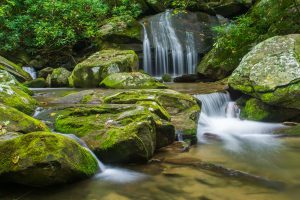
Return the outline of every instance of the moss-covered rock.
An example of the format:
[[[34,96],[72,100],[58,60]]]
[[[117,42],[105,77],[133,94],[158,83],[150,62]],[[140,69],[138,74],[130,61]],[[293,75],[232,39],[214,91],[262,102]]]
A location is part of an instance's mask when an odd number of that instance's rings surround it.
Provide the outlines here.
[[[35,79],[31,81],[27,81],[23,83],[24,85],[30,88],[44,88],[48,86],[48,85],[45,79],[43,78],[39,78]]]
[[[151,110],[142,106],[130,105],[104,105],[98,106],[78,106],[64,109],[57,112],[57,116],[55,118],[55,130],[65,133],[73,133],[85,141],[89,147],[99,158],[105,162],[144,162],[150,159],[158,146],[156,144],[157,134],[162,139],[160,145],[166,146],[175,140],[175,134],[174,127],[167,122],[161,119],[151,112]],[[168,129],[168,134],[159,131]]]
[[[15,64],[12,62],[8,60],[1,56],[0,57],[0,68],[1,70],[5,70],[9,72],[9,73],[13,75],[20,81],[25,81],[32,80],[31,76],[20,67]]]
[[[71,72],[64,68],[55,68],[50,76],[49,74],[46,80],[47,80],[47,84],[51,87],[68,87],[69,85],[68,77],[69,78],[71,74]]]
[[[41,131],[48,131],[48,127],[43,123],[42,122],[31,117],[19,111],[14,108],[4,105],[0,103],[0,125],[5,132],[14,132],[23,133],[23,134],[32,132]]]
[[[102,87],[114,89],[157,89],[166,88],[168,87],[164,84],[163,84],[156,79],[146,74],[138,72],[134,72],[128,73],[129,72],[125,72],[121,73],[118,73],[112,74],[108,76],[100,83],[100,87]]]
[[[284,128],[276,131],[273,133],[277,134],[289,136],[300,136],[300,124],[297,125],[288,127],[286,127]]]
[[[129,43],[142,43],[141,38],[142,28],[141,26],[133,17],[129,16],[125,19],[121,17],[117,16],[115,16],[104,21],[102,26],[100,28],[98,33],[102,40],[108,41],[112,43],[124,44]]]
[[[43,78],[45,79],[49,76],[47,75],[51,75],[54,69],[55,68],[47,67],[43,69],[42,68],[39,72],[38,70],[38,78]]]
[[[254,45],[276,35],[283,35],[287,34],[298,33],[300,28],[299,17],[299,6],[300,0],[286,0],[278,2],[267,0],[259,0],[251,10],[244,16],[240,18],[235,22],[224,28],[216,42],[213,49],[206,55],[204,57],[199,65],[197,70],[200,74],[210,78],[220,80],[230,75],[233,70],[238,67],[239,64],[243,57],[252,49]]]
[[[274,122],[280,122],[289,121],[300,116],[300,110],[282,108],[266,104],[259,100],[255,98],[240,98],[237,102],[241,110],[240,114],[240,118],[245,119],[257,121]]]
[[[37,104],[36,100],[31,97],[30,95],[19,89],[20,88],[16,86],[4,85],[0,83],[0,103],[13,107],[27,114],[31,115],[34,111],[37,105]]]
[[[90,177],[98,172],[98,165],[97,161],[89,151],[70,138],[57,134],[46,132],[36,132],[17,137],[13,139],[0,142],[0,172],[1,182],[10,182],[33,186],[38,186],[38,187],[71,182],[76,180]]]
[[[293,35],[278,36],[268,39],[254,47],[242,60],[239,66],[233,73],[229,79],[229,85],[234,89],[259,99],[266,104],[288,108],[300,109],[300,52],[300,34],[291,34]]]
[[[111,49],[109,50],[103,50],[94,54],[87,59],[77,65],[73,71],[71,76],[69,78],[69,82],[71,86],[84,88],[85,87],[97,87],[104,78],[110,74],[121,72],[126,72],[137,71],[138,67],[138,57],[133,50],[117,50]]]
[[[26,92],[26,93],[31,95],[32,93],[27,87],[23,85],[18,81],[17,81],[15,77],[6,71],[4,70],[0,70],[0,85],[14,86],[25,92]]]
[[[180,93],[172,90],[162,90],[153,89],[149,90],[134,90],[122,92],[109,96],[104,97],[104,103],[125,104],[133,104],[147,101],[151,102],[155,102],[163,107],[166,111],[170,113],[171,117],[171,122],[175,127],[176,131],[181,133],[184,139],[191,139],[192,141],[196,141],[196,132],[197,126],[196,122],[200,109],[199,102],[193,97],[189,95]]]

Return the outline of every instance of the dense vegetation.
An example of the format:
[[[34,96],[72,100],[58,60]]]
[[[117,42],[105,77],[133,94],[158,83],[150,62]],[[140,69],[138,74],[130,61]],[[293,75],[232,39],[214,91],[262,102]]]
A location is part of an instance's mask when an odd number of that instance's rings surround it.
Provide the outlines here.
[[[74,1],[59,0],[55,1],[51,0],[4,0],[0,5],[0,51],[14,51],[22,48],[32,53],[38,50],[50,50],[62,48],[74,45],[77,42],[84,39],[92,39],[97,37],[99,27],[102,25],[104,19],[115,16],[126,17],[128,16],[135,17],[139,16],[141,12],[141,5],[129,0],[117,0],[113,1],[107,0],[72,0]]]
[[[201,70],[205,72],[208,69],[214,69],[214,75],[208,74],[206,75],[214,76],[215,79],[221,79],[229,75],[238,65],[242,57],[253,47],[260,42],[266,39],[274,36],[295,33],[299,32],[300,28],[299,15],[300,17],[300,7],[299,0],[268,0],[270,1],[261,0],[256,3],[252,10],[245,15],[239,17],[229,25],[215,28],[218,34],[217,42],[214,45],[214,49],[205,57],[200,65]]]

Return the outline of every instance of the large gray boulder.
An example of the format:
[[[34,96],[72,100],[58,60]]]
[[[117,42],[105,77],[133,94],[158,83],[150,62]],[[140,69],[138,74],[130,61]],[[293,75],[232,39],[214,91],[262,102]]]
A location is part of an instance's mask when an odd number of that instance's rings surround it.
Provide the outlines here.
[[[233,73],[229,79],[229,85],[234,89],[259,99],[266,104],[289,108],[300,109],[300,38],[300,34],[293,34],[289,35],[272,37],[266,40],[254,47],[242,60],[239,66]]]

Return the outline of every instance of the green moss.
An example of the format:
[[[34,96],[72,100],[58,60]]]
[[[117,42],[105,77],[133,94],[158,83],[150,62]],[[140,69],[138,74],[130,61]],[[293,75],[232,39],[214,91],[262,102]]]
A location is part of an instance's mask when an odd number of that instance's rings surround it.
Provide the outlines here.
[[[0,104],[0,125],[4,127],[7,131],[12,132],[28,133],[36,131],[45,131],[49,130],[47,126],[43,123],[13,108]]]
[[[71,76],[69,78],[69,84],[74,87],[97,87],[102,80],[107,76],[114,73],[121,72],[125,72],[136,71],[138,67],[138,57],[133,50],[119,50],[111,49],[109,50],[103,50],[94,54],[84,61],[78,64],[73,71]]]
[[[113,89],[161,89],[166,88],[168,87],[154,78],[148,75],[143,73],[138,72],[124,73],[126,72],[122,73],[118,73],[112,74],[106,77],[100,84],[100,86]]]
[[[292,136],[300,136],[300,125],[298,125],[296,126],[286,127],[286,128],[278,130],[279,131],[275,131],[275,134],[282,134]]]
[[[37,105],[37,102],[31,96],[14,86],[1,85],[0,83],[0,103],[13,107],[27,114],[31,115],[34,111]]]
[[[44,186],[65,183],[80,179],[89,177],[95,174],[98,170],[98,164],[95,158],[90,153],[90,152],[71,139],[61,135],[47,132],[35,132],[0,143],[0,176],[2,180],[35,186]]]
[[[26,87],[33,88],[45,88],[47,85],[46,80],[43,78],[38,78],[36,79],[35,79],[31,81],[27,81],[23,83]]]

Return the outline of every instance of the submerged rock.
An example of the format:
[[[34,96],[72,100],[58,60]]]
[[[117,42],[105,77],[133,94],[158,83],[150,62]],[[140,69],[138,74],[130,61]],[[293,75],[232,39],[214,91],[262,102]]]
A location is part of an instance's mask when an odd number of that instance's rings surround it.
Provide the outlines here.
[[[69,85],[68,77],[69,78],[71,74],[71,72],[64,68],[56,68],[58,69],[54,69],[51,75],[48,75],[47,80],[47,84],[51,87],[68,87]]]
[[[1,70],[5,70],[16,77],[19,81],[27,81],[32,80],[31,76],[20,67],[15,64],[12,62],[8,60],[1,56],[0,57],[0,68]]]
[[[83,88],[86,87],[97,87],[102,80],[107,76],[114,73],[122,72],[126,72],[137,71],[138,65],[138,57],[133,50],[117,50],[111,49],[109,50],[103,50],[94,54],[87,59],[77,65],[73,71],[69,79],[70,86]]]
[[[149,75],[139,72],[133,72],[129,73],[123,72],[125,73],[118,73],[112,74],[106,77],[100,84],[100,86],[113,89],[158,89],[167,88],[167,86],[157,80]]]
[[[4,105],[0,103],[0,125],[5,132],[14,132],[23,133],[23,134],[32,132],[41,131],[48,131],[48,127],[43,123],[42,122],[31,117],[11,107]]]
[[[175,134],[174,127],[166,121],[161,119],[151,111],[152,109],[136,105],[104,105],[97,106],[79,106],[62,109],[63,110],[57,112],[57,116],[55,118],[55,130],[65,133],[72,133],[84,140],[92,151],[102,160],[105,162],[145,162],[151,158],[156,148],[170,144],[175,140]]]
[[[0,172],[1,182],[10,182],[39,187],[44,186],[66,183],[81,179],[90,177],[99,171],[97,161],[89,151],[70,138],[57,134],[46,132],[36,132],[17,137],[12,139],[0,142]]]
[[[244,57],[239,66],[233,73],[229,79],[229,85],[234,89],[259,99],[266,104],[287,108],[300,109],[300,63],[299,59],[300,53],[300,34],[294,34],[290,35],[273,37],[264,41],[256,46]]]
[[[44,88],[48,86],[48,85],[45,79],[43,78],[39,78],[35,79],[31,81],[27,81],[23,83],[24,85],[30,88]]]

